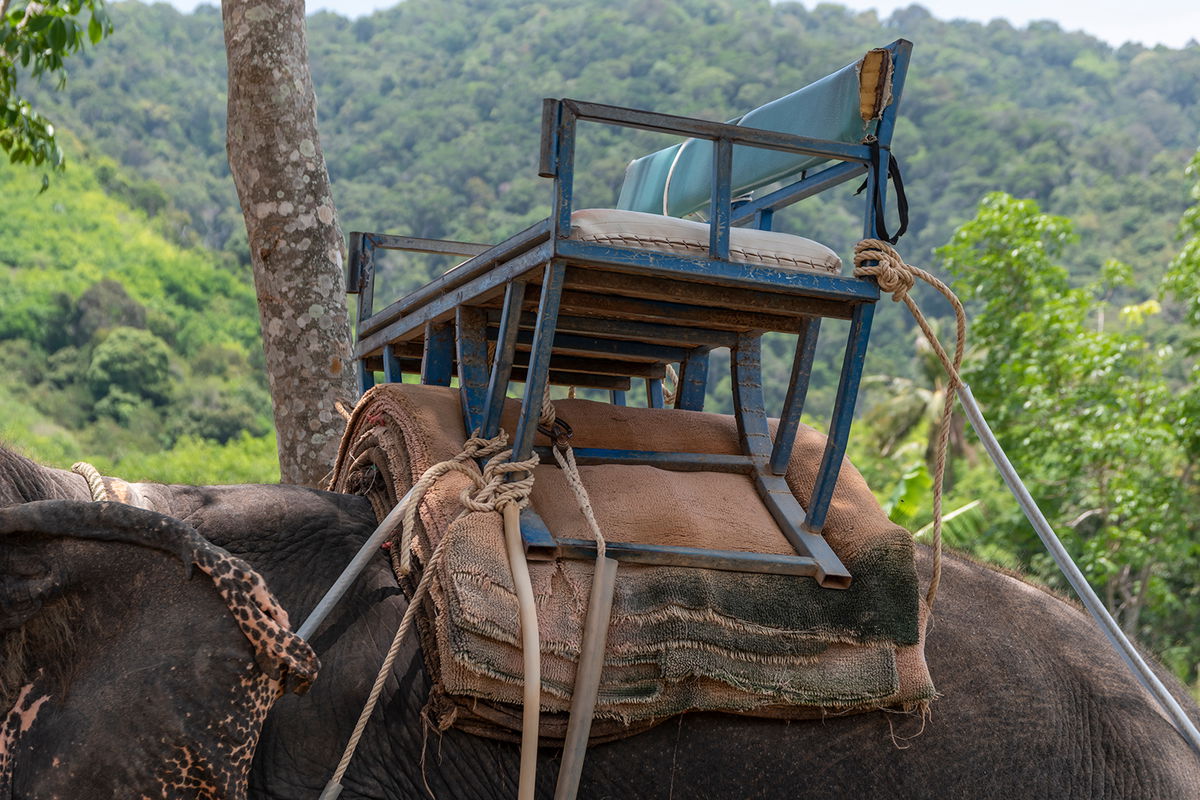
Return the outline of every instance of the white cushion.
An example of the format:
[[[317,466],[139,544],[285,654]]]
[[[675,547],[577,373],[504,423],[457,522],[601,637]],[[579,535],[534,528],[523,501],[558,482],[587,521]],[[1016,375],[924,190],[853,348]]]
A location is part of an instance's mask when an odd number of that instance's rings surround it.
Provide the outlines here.
[[[573,212],[570,239],[574,240],[657,251],[686,256],[708,257],[709,252],[709,226],[703,223],[671,217],[640,212],[614,209],[584,209]],[[842,266],[841,259],[833,250],[817,242],[799,236],[755,229],[732,228],[730,238],[730,261],[793,270],[838,274]]]

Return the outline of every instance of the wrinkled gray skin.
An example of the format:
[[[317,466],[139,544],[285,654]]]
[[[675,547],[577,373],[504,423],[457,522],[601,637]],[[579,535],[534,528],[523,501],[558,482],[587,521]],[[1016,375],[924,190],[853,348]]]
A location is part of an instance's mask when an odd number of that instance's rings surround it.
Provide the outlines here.
[[[950,798],[1200,798],[1200,759],[1170,726],[1082,611],[1024,583],[952,556],[948,556],[926,651],[940,697],[927,722],[907,715],[873,713],[809,722],[788,723],[714,714],[689,714],[630,739],[593,748],[585,765],[580,798],[826,798],[831,797]],[[251,796],[266,798],[315,798],[335,766],[406,603],[381,554],[311,641],[322,660],[321,674],[309,695],[279,700],[264,728],[251,776]],[[297,622],[303,619],[373,527],[375,517],[363,499],[285,486],[173,487],[156,489],[156,508],[195,525],[202,534],[255,565]],[[415,642],[406,643],[346,780],[342,798],[418,798],[430,792],[440,800],[515,797],[518,768],[517,747],[457,733],[425,733],[419,719],[430,683]],[[546,748],[539,757],[539,797],[551,798],[560,751]],[[51,488],[79,495],[83,482],[56,472]],[[1164,677],[1196,721],[1200,713],[1175,681]],[[920,552],[920,569],[927,575],[930,555]],[[0,463],[0,488],[7,483]]]

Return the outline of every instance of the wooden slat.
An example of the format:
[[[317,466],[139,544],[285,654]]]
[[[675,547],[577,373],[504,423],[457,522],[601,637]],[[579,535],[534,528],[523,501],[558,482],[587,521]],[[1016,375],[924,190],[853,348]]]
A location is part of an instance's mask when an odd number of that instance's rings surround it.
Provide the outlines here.
[[[576,291],[563,291],[562,309],[573,315],[614,320],[700,326],[704,328],[738,332],[769,330],[797,334],[803,329],[805,317],[776,315],[744,310],[731,310],[727,307],[708,307],[663,301]]]
[[[794,317],[802,315],[849,319],[852,313],[852,306],[842,301],[699,283],[674,277],[667,278],[616,272],[590,267],[568,267],[565,285],[569,290],[636,298],[647,298],[719,309],[743,311]],[[764,330],[777,330],[773,328],[760,328]]]
[[[630,379],[613,376],[587,374],[551,369],[549,375],[549,383],[558,386],[573,386],[583,388],[590,388],[629,391],[631,384]],[[527,376],[527,369],[523,367],[514,367],[512,371],[512,381],[525,383]]]

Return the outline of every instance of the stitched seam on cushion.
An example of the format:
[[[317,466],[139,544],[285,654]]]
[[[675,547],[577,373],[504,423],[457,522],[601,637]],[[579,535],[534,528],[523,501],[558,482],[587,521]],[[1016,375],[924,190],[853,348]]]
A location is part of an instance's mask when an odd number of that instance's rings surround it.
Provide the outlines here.
[[[707,254],[708,248],[700,245],[693,241],[626,233],[614,235],[594,234],[586,234],[578,240],[607,244],[617,244],[656,245],[685,250],[701,254]],[[839,272],[840,266],[834,267],[809,260],[782,254],[766,254],[760,251],[731,246],[730,253],[740,255],[744,258],[754,258],[762,260],[770,260],[816,271]]]

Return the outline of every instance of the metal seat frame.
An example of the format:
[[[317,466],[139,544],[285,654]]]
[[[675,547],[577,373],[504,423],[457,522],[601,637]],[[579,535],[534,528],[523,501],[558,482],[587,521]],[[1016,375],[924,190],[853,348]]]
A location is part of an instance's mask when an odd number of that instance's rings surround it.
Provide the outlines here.
[[[730,472],[748,474],[796,556],[611,542],[608,556],[622,561],[811,576],[828,588],[848,588],[851,576],[820,535],[845,453],[879,289],[873,280],[741,264],[730,259],[730,227],[747,223],[768,231],[776,210],[866,174],[864,237],[878,237],[888,172],[889,146],[912,44],[900,39],[888,47],[893,59],[893,101],[882,113],[872,142],[850,144],[566,99],[544,100],[539,175],[553,179],[553,215],[495,246],[369,233],[351,233],[349,291],[359,294],[356,354],[363,390],[373,385],[375,370],[394,383],[406,372],[419,374],[422,383],[446,386],[457,376],[466,430],[496,436],[510,381],[525,382],[522,408],[512,440],[514,462],[549,449],[534,446],[541,399],[548,383],[607,389],[620,404],[633,379],[645,379],[650,406],[662,406],[664,366],[681,364],[675,408],[702,411],[711,349],[729,347],[734,414],[742,452],[737,455],[575,448],[579,464],[638,464],[674,470]],[[714,141],[708,257],[691,257],[570,240],[576,125],[585,120]],[[822,316],[850,322],[829,434],[807,511],[796,501],[784,478],[803,409]],[[735,208],[730,194],[734,146],[758,147],[830,159],[834,164]],[[374,253],[381,248],[465,256],[469,260],[378,312],[373,312]],[[770,435],[761,381],[761,335],[768,330],[798,334],[789,385],[774,438]],[[596,558],[592,541],[556,538],[529,507],[522,513],[522,532],[528,558]]]

